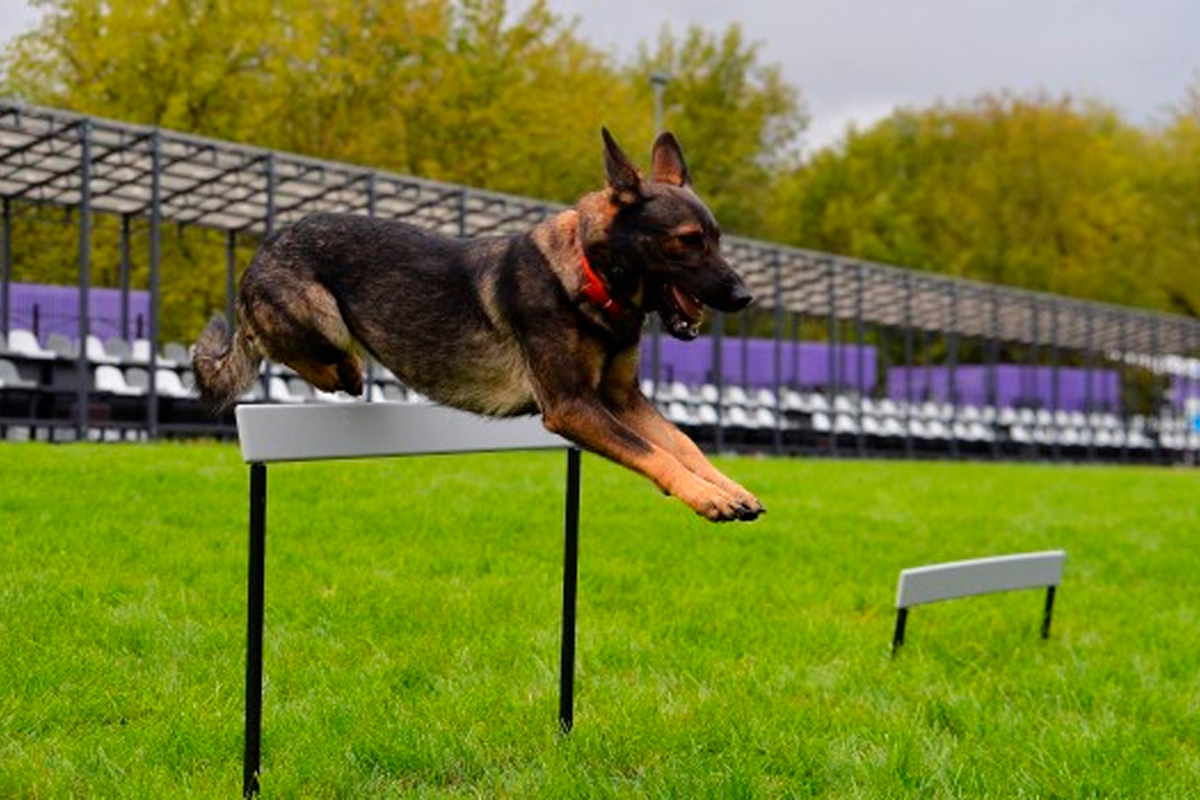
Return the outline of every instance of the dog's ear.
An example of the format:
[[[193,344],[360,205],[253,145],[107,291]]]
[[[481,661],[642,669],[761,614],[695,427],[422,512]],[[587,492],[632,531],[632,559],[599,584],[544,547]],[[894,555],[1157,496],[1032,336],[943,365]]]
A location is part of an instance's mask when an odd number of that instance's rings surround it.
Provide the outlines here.
[[[607,182],[618,202],[628,205],[636,202],[642,197],[641,186],[642,180],[636,168],[617,144],[607,129],[602,127],[602,135],[605,146],[605,165]]]
[[[691,182],[687,166],[681,148],[671,132],[662,132],[655,141],[652,153],[652,178],[654,182],[666,183],[681,187],[689,186]]]

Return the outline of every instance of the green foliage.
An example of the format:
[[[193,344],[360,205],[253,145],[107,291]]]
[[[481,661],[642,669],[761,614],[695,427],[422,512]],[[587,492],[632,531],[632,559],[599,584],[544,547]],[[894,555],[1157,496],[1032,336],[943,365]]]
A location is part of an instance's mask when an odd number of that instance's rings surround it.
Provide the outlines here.
[[[1171,122],[1157,139],[1151,176],[1148,181],[1149,209],[1155,222],[1153,244],[1157,251],[1158,282],[1166,299],[1165,307],[1174,312],[1200,317],[1200,271],[1197,267],[1200,262],[1200,82],[1192,89],[1187,103],[1173,113]]]
[[[1195,125],[1182,116],[1163,134],[1126,125],[1115,112],[1100,105],[1048,99],[988,95],[970,103],[918,111],[901,110],[864,132],[850,131],[841,147],[818,153],[789,179],[780,227],[794,244],[1011,285],[1120,303],[1181,310],[1195,307],[1200,290],[1192,276],[1200,240],[1194,219],[1197,195]]]
[[[1023,465],[728,459],[721,465],[765,498],[771,513],[752,525],[712,527],[624,470],[584,456],[576,729],[568,738],[555,733],[563,460],[557,453],[271,466],[266,608],[264,795],[282,797],[861,797],[1192,797],[1200,788],[1195,712],[1200,656],[1193,642],[1200,602],[1196,471]],[[0,494],[0,643],[0,797],[236,797],[240,780],[246,565],[246,469],[231,444],[60,446],[0,444],[0,478],[22,489]],[[1059,547],[1069,552],[1051,640],[1038,640],[1041,594],[1022,592],[922,607],[912,613],[905,652],[888,659],[897,570],[934,561]]]

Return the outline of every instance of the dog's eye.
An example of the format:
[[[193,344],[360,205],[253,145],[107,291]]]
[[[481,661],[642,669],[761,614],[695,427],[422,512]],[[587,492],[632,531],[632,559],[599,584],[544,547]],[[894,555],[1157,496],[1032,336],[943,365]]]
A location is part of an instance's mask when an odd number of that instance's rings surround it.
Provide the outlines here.
[[[704,234],[700,232],[694,232],[680,235],[676,237],[678,241],[684,248],[691,249],[704,249],[706,245]]]

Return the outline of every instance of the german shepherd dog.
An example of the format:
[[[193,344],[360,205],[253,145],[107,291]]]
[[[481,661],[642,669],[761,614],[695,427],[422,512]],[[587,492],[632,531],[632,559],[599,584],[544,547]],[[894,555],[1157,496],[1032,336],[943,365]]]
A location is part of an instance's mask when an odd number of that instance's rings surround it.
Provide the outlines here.
[[[753,520],[766,510],[752,494],[716,469],[686,435],[660,415],[638,386],[639,339],[647,314],[657,311],[668,333],[684,341],[697,337],[706,305],[727,313],[743,309],[752,299],[743,281],[719,253],[720,231],[713,215],[693,191],[682,151],[671,133],[660,134],[653,148],[651,178],[646,180],[604,129],[606,186],[523,234],[462,240],[396,221],[351,214],[316,213],[266,238],[242,279],[237,307],[239,327],[231,336],[222,317],[214,317],[192,348],[196,379],[202,398],[216,410],[228,408],[255,383],[263,357],[288,365],[317,389],[361,395],[363,387],[362,347],[410,387],[438,402],[482,415],[502,417],[540,413],[547,429],[639,473],[710,521]]]

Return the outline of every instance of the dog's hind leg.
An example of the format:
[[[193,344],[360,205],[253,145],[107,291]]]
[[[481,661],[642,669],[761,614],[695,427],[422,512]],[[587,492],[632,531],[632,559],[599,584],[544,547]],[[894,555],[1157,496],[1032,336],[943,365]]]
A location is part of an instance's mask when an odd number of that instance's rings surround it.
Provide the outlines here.
[[[291,367],[302,377],[316,388],[324,392],[343,391],[352,395],[361,395],[363,390],[362,367],[361,359],[355,353],[347,354],[335,364],[309,359],[293,358],[284,362]]]
[[[326,288],[313,280],[283,286],[243,285],[242,314],[250,319],[260,347],[271,359],[289,366],[316,388],[326,392],[343,391],[352,395],[361,395],[363,390],[363,363],[355,348],[354,340],[341,315],[336,299]]]

